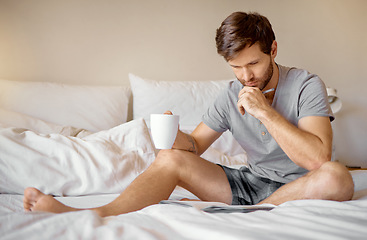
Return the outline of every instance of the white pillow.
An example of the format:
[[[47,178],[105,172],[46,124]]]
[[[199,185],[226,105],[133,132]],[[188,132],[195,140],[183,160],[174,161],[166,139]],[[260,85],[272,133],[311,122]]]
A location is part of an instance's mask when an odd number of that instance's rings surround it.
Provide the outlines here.
[[[148,167],[155,157],[154,148],[150,139],[149,132],[143,119],[128,122],[108,130],[95,133],[83,138],[69,137],[57,134],[45,135],[18,128],[0,128],[0,193],[23,194],[24,189],[29,186],[38,188],[45,193],[62,196],[69,195],[73,196],[78,195],[120,193],[139,174]]]
[[[82,137],[91,134],[91,132],[86,130],[69,126],[63,126],[51,123],[20,113],[3,109],[0,108],[0,127],[4,128],[7,127],[11,127],[22,128],[26,129],[42,134],[48,134],[57,133],[65,136],[69,136]]]
[[[200,124],[202,116],[209,106],[215,99],[221,90],[224,89],[231,80],[213,81],[155,81],[141,78],[132,74],[129,74],[130,83],[133,96],[133,118],[136,119],[143,117],[149,126],[150,120],[150,114],[155,113],[163,113],[167,110],[171,110],[175,114],[180,116],[180,125],[191,126]]]
[[[4,80],[0,80],[0,108],[10,110],[21,113],[53,123],[64,126],[72,126],[78,128],[82,128],[94,132],[111,128],[127,121],[128,102],[131,94],[129,88],[120,86],[82,86],[45,82],[23,82]]]

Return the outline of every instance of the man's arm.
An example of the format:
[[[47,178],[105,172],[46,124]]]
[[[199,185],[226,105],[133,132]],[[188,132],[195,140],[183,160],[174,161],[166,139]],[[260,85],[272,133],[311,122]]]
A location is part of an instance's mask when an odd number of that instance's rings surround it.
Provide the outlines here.
[[[208,147],[218,138],[220,137],[222,133],[213,130],[205,124],[202,121],[191,134],[186,134],[179,130],[174,144],[172,149],[179,149],[192,152],[200,156],[201,154],[205,152]]]
[[[329,117],[319,117],[315,116],[305,117],[299,120],[297,127],[292,124],[271,107],[259,89],[245,87],[240,93],[239,96],[238,107],[240,112],[244,114],[245,111],[261,121],[269,132],[289,158],[298,165],[309,170],[317,169],[325,162],[330,161],[332,149],[332,129]]]
[[[262,121],[266,128],[289,158],[298,165],[309,170],[317,169],[324,163],[331,160],[332,146],[332,130],[329,117],[323,117],[311,116],[300,119],[298,123],[298,128],[289,122],[273,109],[274,112],[270,111],[266,114],[268,116],[262,120]]]

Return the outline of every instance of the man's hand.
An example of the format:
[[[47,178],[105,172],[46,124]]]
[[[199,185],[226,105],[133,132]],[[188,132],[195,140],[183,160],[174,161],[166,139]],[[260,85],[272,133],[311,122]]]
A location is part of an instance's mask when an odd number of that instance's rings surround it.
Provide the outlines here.
[[[168,110],[163,113],[166,115],[172,115],[174,114],[170,111]]]
[[[194,139],[190,134],[186,134],[179,129],[178,130],[177,135],[174,143],[172,147],[172,149],[178,149],[192,152],[196,154],[197,154],[197,149],[196,144]],[[164,112],[164,114],[168,115],[172,115],[174,114],[170,111],[168,110]]]
[[[271,107],[268,102],[264,95],[259,88],[246,86],[239,92],[237,105],[239,112],[243,115],[244,115],[246,111],[253,116],[258,119],[260,119],[265,111],[266,111]]]

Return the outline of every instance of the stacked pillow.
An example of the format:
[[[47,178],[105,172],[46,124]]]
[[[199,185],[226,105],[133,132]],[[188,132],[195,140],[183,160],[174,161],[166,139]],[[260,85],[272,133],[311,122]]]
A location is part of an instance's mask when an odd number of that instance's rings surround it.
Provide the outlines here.
[[[128,104],[131,92],[128,87],[116,86],[91,86],[73,85],[45,82],[23,82],[4,80],[0,80],[0,109],[3,109],[28,115],[35,118],[52,123],[64,126],[71,126],[77,128],[82,128],[94,132],[109,129],[127,121],[128,108]]]
[[[180,115],[180,126],[196,126],[201,122],[201,118],[203,114],[214,100],[221,90],[225,89],[230,80],[212,81],[159,81],[144,79],[133,74],[129,74],[130,83],[133,96],[133,118],[136,119],[143,117],[149,126],[149,118],[151,113],[163,113],[167,110],[171,110],[176,115]]]

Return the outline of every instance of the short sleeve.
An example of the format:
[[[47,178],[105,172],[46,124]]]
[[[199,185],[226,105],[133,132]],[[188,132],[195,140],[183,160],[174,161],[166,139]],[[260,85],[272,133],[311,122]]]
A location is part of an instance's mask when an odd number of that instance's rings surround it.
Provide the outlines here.
[[[299,113],[298,115],[299,119],[308,116],[325,116],[330,118],[330,122],[334,120],[334,116],[332,112],[329,104],[325,85],[321,79],[318,76],[314,75],[311,78],[304,82],[304,83],[300,90],[299,99]]]
[[[213,103],[212,103],[202,117],[202,119],[203,123],[210,127],[212,129],[218,132],[224,132],[229,129],[229,110],[230,96],[230,91],[229,87],[220,92],[220,93]]]

